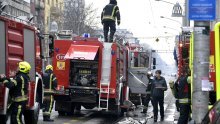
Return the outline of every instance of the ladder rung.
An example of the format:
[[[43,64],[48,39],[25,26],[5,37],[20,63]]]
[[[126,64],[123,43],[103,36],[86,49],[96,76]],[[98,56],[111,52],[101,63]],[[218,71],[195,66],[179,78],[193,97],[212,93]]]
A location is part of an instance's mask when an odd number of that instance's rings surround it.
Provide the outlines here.
[[[111,83],[101,83],[101,86],[107,86]]]
[[[109,100],[105,99],[100,99],[100,101],[106,101],[107,102]]]
[[[110,92],[100,91],[100,93],[108,94]]]
[[[109,109],[107,108],[101,108],[101,107],[98,109]]]

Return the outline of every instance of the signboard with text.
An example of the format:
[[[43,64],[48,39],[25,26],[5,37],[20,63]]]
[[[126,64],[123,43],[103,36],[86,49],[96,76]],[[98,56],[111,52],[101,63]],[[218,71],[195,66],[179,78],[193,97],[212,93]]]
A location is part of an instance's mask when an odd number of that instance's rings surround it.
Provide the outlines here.
[[[189,0],[189,18],[190,20],[201,21],[208,21],[215,20],[216,16],[216,0]]]

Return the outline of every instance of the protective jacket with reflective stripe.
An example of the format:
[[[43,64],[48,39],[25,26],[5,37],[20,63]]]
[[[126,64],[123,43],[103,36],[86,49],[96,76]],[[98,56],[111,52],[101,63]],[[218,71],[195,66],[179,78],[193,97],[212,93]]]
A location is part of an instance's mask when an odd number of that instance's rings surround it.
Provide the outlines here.
[[[120,22],[120,16],[119,7],[117,5],[113,4],[109,4],[105,6],[101,15],[101,19],[102,23],[106,21],[116,21],[116,17],[117,17],[117,21]]]
[[[49,70],[45,71],[45,73],[43,75],[43,79],[45,91],[45,93],[53,93],[54,91],[55,90],[56,90],[57,85],[57,81],[56,77],[51,70]]]
[[[18,72],[15,77],[14,79],[6,79],[3,81],[4,85],[10,89],[9,93],[13,101],[18,102],[25,101],[29,98],[27,96],[28,90],[28,83],[30,82],[30,78],[29,78],[28,74],[22,72]]]

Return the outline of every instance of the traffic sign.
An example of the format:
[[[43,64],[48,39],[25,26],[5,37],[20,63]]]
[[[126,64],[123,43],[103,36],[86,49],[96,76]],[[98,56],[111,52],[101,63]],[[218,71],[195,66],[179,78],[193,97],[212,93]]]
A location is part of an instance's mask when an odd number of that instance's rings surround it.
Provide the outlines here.
[[[201,21],[206,21],[215,20],[216,14],[216,0],[189,0],[189,18],[190,20]]]

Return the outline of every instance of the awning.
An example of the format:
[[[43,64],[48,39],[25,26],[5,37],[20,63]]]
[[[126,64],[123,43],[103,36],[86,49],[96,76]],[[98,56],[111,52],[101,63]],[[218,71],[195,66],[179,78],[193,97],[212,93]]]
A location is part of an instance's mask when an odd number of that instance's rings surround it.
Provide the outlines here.
[[[95,57],[97,53],[99,46],[83,45],[71,45],[69,49],[64,58],[67,59],[75,59],[90,60],[94,60]]]

